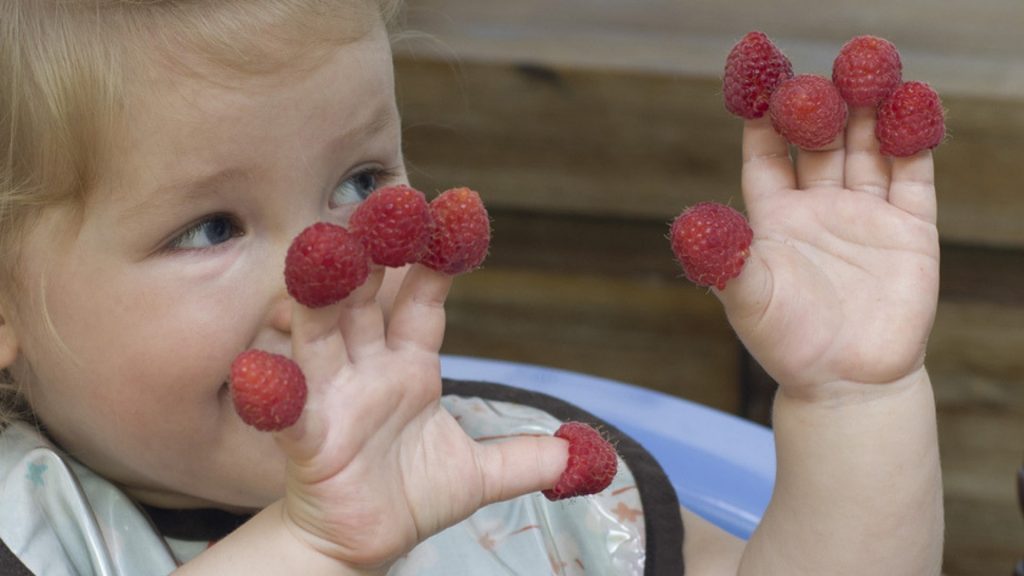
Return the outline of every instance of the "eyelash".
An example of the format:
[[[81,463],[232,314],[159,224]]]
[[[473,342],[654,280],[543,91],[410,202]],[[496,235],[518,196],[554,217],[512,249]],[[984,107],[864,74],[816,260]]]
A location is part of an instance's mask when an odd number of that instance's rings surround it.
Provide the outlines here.
[[[331,192],[331,198],[329,202],[332,208],[339,208],[343,206],[357,204],[362,201],[371,193],[375,190],[395,180],[398,176],[398,170],[392,168],[374,167],[367,167],[347,176],[339,182]],[[358,193],[358,199],[335,204],[334,201],[334,193],[338,190],[346,183],[351,181],[354,182],[367,177],[372,178],[372,184],[367,191],[365,195]]]
[[[170,252],[184,252],[215,249],[225,244],[227,240],[203,247],[186,247],[185,244],[192,240],[196,240],[206,227],[219,220],[226,220],[231,228],[230,238],[234,238],[244,235],[244,231],[236,218],[229,214],[219,213],[206,216],[176,235],[167,245],[165,251]],[[359,196],[358,200],[349,201],[333,208],[357,204],[363,201],[370,193],[386,184],[391,182],[399,176],[399,171],[393,168],[369,167],[358,171],[345,177],[331,192],[333,202],[333,195],[341,186],[350,181],[355,182],[362,178],[372,178],[372,184],[365,196],[359,192],[355,192]]]
[[[204,217],[176,235],[167,245],[166,251],[171,252],[186,252],[207,249],[205,250],[214,249],[226,243],[226,242],[219,242],[203,248],[189,247],[184,246],[188,241],[197,239],[203,231],[205,227],[220,220],[226,221],[231,228],[230,238],[235,238],[245,234],[237,219],[229,214],[221,213],[216,213]]]

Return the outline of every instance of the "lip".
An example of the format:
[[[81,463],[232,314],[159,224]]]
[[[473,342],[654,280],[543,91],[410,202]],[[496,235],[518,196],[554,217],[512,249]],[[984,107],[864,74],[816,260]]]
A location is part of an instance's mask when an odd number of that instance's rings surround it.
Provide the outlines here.
[[[225,380],[220,386],[217,391],[217,397],[219,402],[223,404],[232,404],[231,394],[230,389],[230,385],[229,381]],[[232,411],[234,410],[233,405],[231,407]]]

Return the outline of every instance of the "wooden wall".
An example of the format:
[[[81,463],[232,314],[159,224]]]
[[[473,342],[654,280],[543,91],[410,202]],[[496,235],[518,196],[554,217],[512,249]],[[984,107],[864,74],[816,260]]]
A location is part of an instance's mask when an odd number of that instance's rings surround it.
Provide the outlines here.
[[[827,73],[838,46],[857,33],[885,35],[902,49],[907,77],[929,81],[943,93],[951,137],[936,153],[943,252],[941,302],[927,357],[938,400],[948,525],[945,570],[948,575],[1007,574],[1024,551],[1024,525],[1015,502],[1015,471],[1024,459],[1024,53],[1017,46],[1024,5],[1017,1],[887,3],[872,0],[841,7],[798,0],[768,2],[527,0],[505,3],[463,0],[409,0],[404,29],[394,46],[407,159],[413,183],[428,192],[465,184],[480,190],[492,214],[495,236],[485,269],[458,280],[450,300],[446,352],[532,362],[586,372],[654,388],[766,423],[773,385],[739,346],[713,296],[681,279],[665,239],[669,221],[685,206],[707,198],[743,207],[738,186],[740,124],[722,108],[718,75],[728,47],[749,29],[765,29],[790,56],[799,72]]]

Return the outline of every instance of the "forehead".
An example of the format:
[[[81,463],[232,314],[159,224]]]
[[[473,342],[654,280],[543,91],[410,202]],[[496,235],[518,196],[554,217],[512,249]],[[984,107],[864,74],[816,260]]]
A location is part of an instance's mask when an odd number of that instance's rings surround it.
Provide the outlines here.
[[[226,166],[244,168],[263,159],[312,150],[343,138],[378,131],[398,122],[387,33],[379,21],[361,37],[295,58],[287,64],[262,73],[226,72],[220,64],[202,60],[202,55],[188,56],[188,68],[161,60],[130,78],[121,116],[111,144],[112,151],[98,188],[131,192],[152,183],[166,185],[216,171]]]

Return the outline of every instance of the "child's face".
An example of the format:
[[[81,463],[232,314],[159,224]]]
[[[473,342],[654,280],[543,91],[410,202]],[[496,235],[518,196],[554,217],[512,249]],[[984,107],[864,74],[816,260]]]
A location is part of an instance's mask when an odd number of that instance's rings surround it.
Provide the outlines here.
[[[166,506],[216,505],[246,507],[263,506],[282,494],[284,461],[270,436],[245,426],[234,412],[226,384],[231,360],[248,347],[290,354],[290,302],[283,283],[283,261],[292,237],[317,219],[344,223],[358,199],[374,187],[404,181],[389,48],[382,24],[365,37],[340,47],[323,65],[308,73],[263,75],[220,82],[166,71],[134,80],[127,108],[127,128],[116,136],[115,162],[79,214],[70,207],[50,209],[26,237],[20,272],[24,290],[10,319],[21,349],[13,371],[26,386],[32,406],[53,437],[72,454],[143,501]],[[399,274],[392,273],[387,286],[393,287]]]

